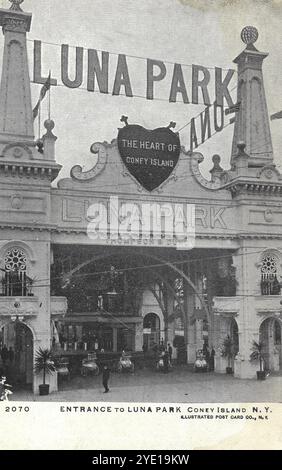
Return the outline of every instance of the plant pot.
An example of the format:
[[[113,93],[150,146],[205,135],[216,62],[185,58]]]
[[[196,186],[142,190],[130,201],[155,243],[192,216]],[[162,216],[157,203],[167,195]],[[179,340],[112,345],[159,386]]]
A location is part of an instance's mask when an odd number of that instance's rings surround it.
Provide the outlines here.
[[[266,372],[264,371],[257,371],[257,380],[265,380],[266,378]]]
[[[231,375],[233,374],[233,370],[232,367],[226,367],[226,374]]]
[[[49,394],[49,384],[40,384],[39,387],[39,395],[41,396],[45,396]]]

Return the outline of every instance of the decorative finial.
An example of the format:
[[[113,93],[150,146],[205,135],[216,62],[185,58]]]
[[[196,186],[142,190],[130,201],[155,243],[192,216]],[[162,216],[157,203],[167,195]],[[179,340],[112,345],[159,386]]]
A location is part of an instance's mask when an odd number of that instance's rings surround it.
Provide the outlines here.
[[[54,120],[48,119],[44,121],[44,126],[47,131],[43,136],[43,139],[45,142],[46,138],[57,140],[57,138],[52,132],[55,126]]]
[[[128,117],[123,115],[120,119],[121,122],[125,123],[125,126],[128,126]]]
[[[212,156],[213,167],[210,171],[211,174],[216,173],[220,173],[224,171],[222,167],[220,166],[221,158],[218,154],[216,154]]]
[[[248,159],[249,157],[249,156],[245,151],[246,146],[245,142],[241,141],[240,140],[237,144],[238,151],[237,153],[237,157],[244,157]]]
[[[237,148],[238,148],[240,152],[244,152],[246,146],[245,142],[241,141],[240,140],[237,144]]]
[[[10,10],[19,11],[23,11],[20,6],[20,4],[22,4],[24,0],[9,0],[10,4],[11,2],[12,4],[10,8]]]
[[[214,167],[218,168],[221,160],[221,158],[218,154],[214,154],[216,155],[213,155],[212,160],[214,164]]]
[[[54,121],[50,119],[47,119],[46,121],[45,119],[44,126],[50,134],[51,131],[52,133],[53,128],[54,130],[55,125]]]
[[[172,129],[176,127],[176,122],[172,121],[171,121],[169,125],[167,127],[168,129]]]
[[[44,152],[44,143],[43,139],[40,138],[40,140],[39,138],[36,142],[37,149],[40,154],[43,154]]]
[[[241,38],[244,43],[248,45],[253,44],[257,41],[258,37],[258,29],[252,26],[247,26],[243,28],[241,32]]]

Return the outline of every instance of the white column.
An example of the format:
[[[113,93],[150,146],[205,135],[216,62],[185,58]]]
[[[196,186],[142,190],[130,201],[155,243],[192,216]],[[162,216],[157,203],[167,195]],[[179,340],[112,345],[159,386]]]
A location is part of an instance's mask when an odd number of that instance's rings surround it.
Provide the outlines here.
[[[135,351],[142,351],[143,345],[143,318],[142,321],[140,323],[136,323],[135,328]]]
[[[257,364],[249,360],[252,350],[252,343],[259,340],[259,320],[255,306],[255,296],[260,293],[257,291],[258,285],[258,271],[256,267],[258,255],[258,246],[247,247],[242,244],[242,247],[238,250],[237,254],[234,258],[234,265],[236,266],[237,290],[237,295],[240,296],[240,308],[239,315],[236,319],[239,331],[239,351],[234,362],[234,376],[241,378],[256,378]]]

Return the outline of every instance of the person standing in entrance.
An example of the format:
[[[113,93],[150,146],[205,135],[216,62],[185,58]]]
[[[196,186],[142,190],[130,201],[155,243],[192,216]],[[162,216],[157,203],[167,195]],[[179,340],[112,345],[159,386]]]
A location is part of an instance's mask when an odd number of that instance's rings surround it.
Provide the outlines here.
[[[168,343],[168,347],[169,361],[171,365],[172,363],[172,351],[173,353],[172,347],[170,343]]]
[[[167,350],[165,350],[163,358],[163,365],[164,363],[163,371],[164,373],[168,373],[169,369],[169,354]]]
[[[102,382],[105,389],[104,393],[108,393],[109,392],[108,381],[109,383],[110,373],[110,368],[109,370],[108,366],[104,366],[103,371],[102,378]]]
[[[214,371],[215,367],[215,351],[213,347],[213,345],[211,350],[210,357],[210,371]]]
[[[11,345],[8,352],[8,358],[11,365],[13,364],[14,360],[14,351]]]

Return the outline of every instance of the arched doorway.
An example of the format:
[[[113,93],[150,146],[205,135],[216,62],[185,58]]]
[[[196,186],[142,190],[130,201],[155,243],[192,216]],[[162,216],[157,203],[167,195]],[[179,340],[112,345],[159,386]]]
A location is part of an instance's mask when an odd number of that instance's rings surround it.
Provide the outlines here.
[[[264,320],[260,326],[259,335],[260,342],[264,343],[263,344],[263,354],[265,362],[265,370],[276,371],[282,370],[282,357],[281,334],[281,321],[275,318],[269,318]]]
[[[152,312],[147,314],[146,314],[143,321],[143,340],[144,350],[146,351],[153,348],[156,344],[159,345],[160,341],[160,320],[157,314],[156,314]]]
[[[2,357],[2,362],[1,367],[8,380],[13,386],[20,387],[31,387],[33,382],[33,336],[32,332],[28,326],[18,321],[8,323],[1,328],[2,347],[1,352],[5,346],[9,352],[6,355],[6,359]]]

